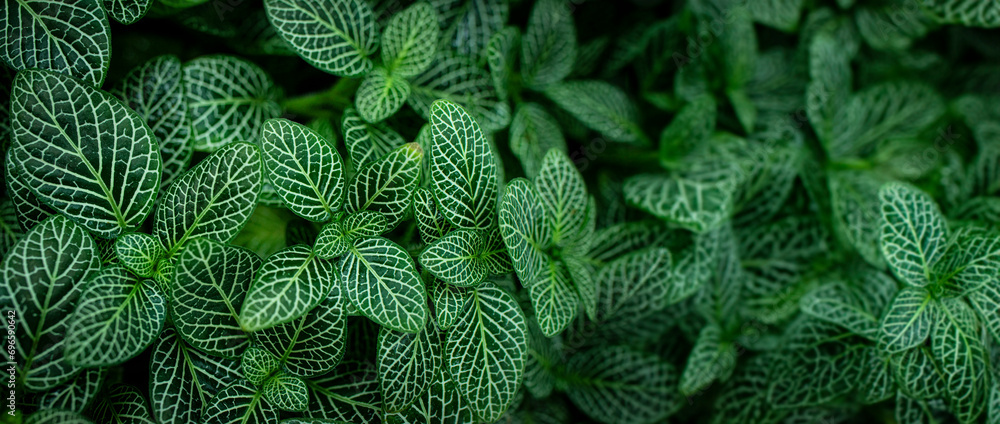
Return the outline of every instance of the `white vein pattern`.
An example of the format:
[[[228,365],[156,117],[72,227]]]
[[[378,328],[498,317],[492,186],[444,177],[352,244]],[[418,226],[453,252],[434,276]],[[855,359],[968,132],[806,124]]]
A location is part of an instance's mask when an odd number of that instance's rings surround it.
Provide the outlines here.
[[[396,132],[383,123],[370,124],[363,119],[354,108],[347,108],[344,112],[342,122],[342,129],[346,145],[353,168],[356,171],[386,155],[391,151],[405,144],[405,140]]]
[[[166,329],[154,345],[150,360],[150,398],[152,406],[153,416],[160,424],[184,424],[197,421],[205,407],[219,391],[240,379],[239,364],[236,360],[222,358],[206,354],[186,344],[177,333],[170,329]]]
[[[570,400],[588,415],[602,422],[613,422],[648,423],[659,422],[680,408],[683,400],[677,393],[677,374],[674,367],[653,355],[637,352],[625,347],[599,347],[574,356],[569,361],[568,368],[580,371],[567,391]]]
[[[0,303],[16,312],[19,321],[16,335],[16,346],[21,368],[19,372],[27,388],[34,390],[47,390],[71,378],[79,369],[64,357],[69,318],[84,288],[83,282],[97,273],[100,267],[96,246],[89,235],[80,227],[62,216],[54,216],[35,227],[13,246],[3,259],[0,283]]]
[[[13,158],[19,169],[18,174],[40,200],[101,237],[112,238],[129,229],[138,227],[151,211],[160,183],[161,160],[153,133],[137,114],[126,107],[111,95],[87,86],[69,77],[43,70],[26,70],[18,73],[12,91],[11,108],[13,123]]]
[[[264,396],[268,400],[277,408],[285,411],[300,412],[305,411],[308,406],[308,390],[304,381],[297,377],[281,372],[267,380],[260,389]]]
[[[409,143],[392,151],[378,160],[371,163],[358,171],[347,190],[347,212],[369,211],[380,212],[387,219],[387,228],[392,229],[402,221],[410,211],[410,204],[413,192],[417,185],[423,152],[415,143]]]
[[[74,377],[70,381],[42,394],[38,401],[40,410],[51,409],[81,412],[98,396],[98,392],[105,381],[105,368],[91,368],[84,370]]]
[[[279,416],[277,408],[253,387],[243,382],[236,382],[219,392],[212,400],[201,417],[201,422],[208,424],[277,424]]]
[[[261,185],[261,161],[258,149],[249,143],[233,143],[214,153],[178,178],[166,191],[155,214],[155,234],[171,256],[180,250],[187,240],[199,237],[205,237],[221,242],[228,242],[242,229],[255,208]]]
[[[590,238],[592,231],[588,231],[587,225],[590,217],[588,213],[588,196],[586,186],[582,176],[566,154],[557,150],[550,150],[543,158],[542,165],[534,182],[538,198],[546,210],[547,221],[552,228],[553,242],[563,245],[567,245],[583,238]]]
[[[155,424],[144,396],[137,388],[124,384],[114,384],[111,388],[107,396],[94,407],[91,413],[99,423],[110,422],[123,422],[139,424]]]
[[[148,11],[154,0],[103,0],[104,5],[108,15],[117,21],[123,24],[128,25],[136,22],[144,16]]]
[[[72,363],[85,367],[118,365],[139,354],[155,340],[162,330],[166,319],[166,299],[152,280],[139,281],[122,266],[114,265],[103,269],[90,281],[70,319],[66,355]]]
[[[411,94],[408,99],[408,104],[421,116],[429,120],[433,103],[441,98],[460,104],[468,109],[487,132],[496,132],[508,124],[511,118],[510,106],[498,97],[488,72],[480,67],[468,57],[456,54],[451,51],[438,51],[432,65],[419,75],[410,79],[411,87]]]
[[[344,174],[342,161],[339,154],[331,143],[307,127],[284,119],[274,119],[264,123],[261,139],[261,148],[268,181],[273,185],[278,195],[291,211],[308,220],[316,222],[328,221],[341,206],[344,186]]]
[[[341,290],[338,284],[328,298],[302,317],[287,323],[253,333],[252,337],[259,346],[282,360],[285,368],[291,374],[302,377],[310,377],[330,371],[340,362],[346,351],[345,345],[347,316],[345,308],[348,300],[340,294]]]
[[[506,101],[508,97],[508,89],[507,85],[510,77],[516,70],[517,51],[516,47],[520,44],[521,34],[519,28],[512,26],[508,26],[493,34],[488,42],[486,54],[486,61],[489,67],[489,73],[498,97],[502,100]]]
[[[566,154],[567,150],[565,139],[557,121],[540,105],[536,103],[523,103],[518,105],[510,126],[510,146],[511,150],[521,163],[526,176],[533,179],[541,168],[543,160],[548,152],[553,148]]]
[[[450,284],[462,287],[476,286],[486,278],[488,271],[486,264],[480,257],[484,242],[478,231],[470,230],[457,230],[451,232],[428,246],[420,255],[420,262],[423,267],[436,277]]]
[[[440,42],[442,48],[454,49],[461,55],[470,57],[477,61],[484,57],[487,44],[494,33],[502,29],[508,20],[509,8],[507,0],[469,0],[461,1],[459,5],[455,0],[434,0],[430,2],[436,8],[439,14],[439,20],[445,24],[441,35]]]
[[[380,423],[381,406],[378,383],[378,375],[374,365],[369,362],[345,361],[333,371],[325,375],[306,381],[311,393],[309,408],[305,415],[312,418],[323,418],[337,421],[364,424],[371,424]]]
[[[366,75],[355,95],[355,102],[358,113],[369,123],[376,123],[382,121],[396,113],[405,103],[411,92],[410,84],[404,79],[390,73],[381,67],[376,67]]]
[[[393,242],[383,238],[378,237],[358,241],[340,261],[340,267],[345,291],[350,302],[366,316],[381,325],[402,332],[415,333],[422,329],[429,314],[424,286],[407,252]]]
[[[338,76],[355,77],[363,75],[372,69],[373,65],[369,56],[375,52],[379,42],[377,25],[371,5],[363,0],[266,0],[265,5],[269,19],[281,37],[308,63],[321,70]]]
[[[281,107],[277,102],[277,92],[269,75],[253,63],[233,56],[216,55],[196,58],[183,66],[186,102],[193,135],[193,146],[194,150],[211,152],[235,141],[253,141],[257,139],[262,124],[269,119],[277,118],[281,112]]]
[[[163,248],[157,240],[151,236],[143,233],[127,233],[115,240],[114,248],[116,256],[120,262],[137,275],[141,277],[152,277],[156,269],[156,264],[160,257],[165,253]]]
[[[549,260],[548,255],[545,253],[552,243],[552,228],[546,223],[545,210],[531,183],[521,177],[507,183],[500,202],[499,219],[499,229],[510,254],[514,269],[520,279],[530,288],[534,280]]]
[[[428,389],[438,370],[441,349],[439,336],[434,320],[428,320],[424,329],[417,333],[403,333],[384,328],[380,330],[378,340],[378,369],[383,408],[386,412],[400,412],[407,408]]]
[[[382,36],[381,58],[383,62],[392,74],[405,78],[417,75],[430,65],[434,57],[440,34],[440,30],[436,13],[428,3],[419,2],[392,16]]]
[[[935,202],[926,194],[914,187],[898,183],[890,183],[880,188],[879,195],[883,220],[881,228],[881,241],[882,251],[888,264],[901,281],[912,286],[924,287],[931,283],[931,272],[934,266],[944,255],[946,249],[947,229],[946,223]]]
[[[99,0],[5,0],[0,12],[0,28],[1,52],[5,62],[15,69],[20,70],[34,68],[47,69],[75,76],[93,87],[99,87],[104,81],[111,57],[110,28],[104,9]]]
[[[188,167],[192,155],[191,130],[188,120],[182,65],[177,56],[165,55],[153,58],[130,71],[116,87],[116,94],[147,123],[159,142],[159,151],[162,157],[163,169],[161,180],[161,190],[165,188]]]
[[[170,284],[169,303],[173,325],[181,337],[190,345],[204,352],[217,356],[233,358],[238,357],[248,344],[248,338],[240,324],[238,315],[246,297],[248,289],[261,262],[257,255],[245,249],[226,245],[207,239],[196,239],[189,243],[179,256]]]
[[[431,162],[431,176],[434,193],[442,212],[457,228],[486,229],[493,225],[498,187],[496,163],[490,146],[483,134],[478,123],[462,107],[451,101],[439,100],[431,106],[430,123],[432,127]]]
[[[334,263],[314,255],[308,247],[301,245],[295,245],[269,256],[257,273],[245,299],[240,315],[241,326],[249,332],[268,328],[291,321],[304,315],[327,297],[335,285],[339,284],[338,277],[334,270]]]
[[[441,330],[446,330],[450,328],[464,308],[465,303],[471,293],[470,290],[451,285],[430,276],[428,286],[428,294],[433,302],[438,326]]]
[[[452,230],[452,226],[443,215],[439,212],[436,201],[432,193],[429,189],[422,187],[417,187],[414,192],[412,202],[414,218],[423,241],[427,244],[433,243]]]
[[[498,420],[509,407],[521,384],[527,353],[527,329],[524,314],[512,296],[490,283],[486,283],[474,291],[457,320],[449,331],[447,337],[446,354],[449,373],[454,379],[458,390],[468,403],[476,416],[482,421],[491,422]]]
[[[611,141],[626,143],[636,143],[638,139],[636,135],[639,131],[637,122],[638,114],[636,107],[621,89],[606,82],[600,81],[573,81],[551,85],[545,90],[545,94],[553,101],[572,115],[589,128],[599,132]]]
[[[541,0],[534,5],[522,43],[522,71],[526,86],[537,89],[560,81],[571,73],[576,57],[576,32],[569,6],[563,0]]]
[[[56,212],[41,202],[36,195],[32,193],[29,186],[25,183],[23,178],[20,174],[22,171],[18,168],[11,152],[8,152],[5,159],[6,181],[7,193],[10,197],[15,209],[17,218],[22,229],[28,230],[40,223],[50,216],[56,214]]]

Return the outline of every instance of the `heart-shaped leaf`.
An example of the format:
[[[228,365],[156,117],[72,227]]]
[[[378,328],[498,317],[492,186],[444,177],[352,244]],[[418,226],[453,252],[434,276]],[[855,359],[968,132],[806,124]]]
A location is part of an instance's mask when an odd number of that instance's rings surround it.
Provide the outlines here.
[[[13,160],[19,168],[19,175],[41,201],[74,220],[90,231],[104,238],[113,238],[124,232],[138,227],[152,210],[154,197],[159,189],[161,161],[155,136],[141,117],[108,94],[89,87],[72,78],[46,71],[27,70],[17,73],[11,95],[12,128],[14,141],[12,148]]]

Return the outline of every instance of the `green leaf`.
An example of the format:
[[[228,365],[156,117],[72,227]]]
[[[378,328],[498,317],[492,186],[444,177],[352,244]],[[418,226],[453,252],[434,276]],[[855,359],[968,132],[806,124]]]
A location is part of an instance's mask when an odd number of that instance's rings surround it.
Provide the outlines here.
[[[81,367],[107,366],[119,364],[139,354],[155,340],[162,330],[166,317],[166,299],[152,280],[139,281],[122,266],[114,265],[103,269],[88,283],[79,303],[71,316],[67,339],[66,354],[69,361]]]
[[[359,170],[370,163],[376,161],[400,146],[406,144],[405,140],[396,132],[383,123],[370,124],[363,120],[354,108],[347,108],[343,113],[342,126],[346,146],[354,169]]]
[[[811,291],[800,299],[801,310],[805,313],[830,323],[836,324],[849,330],[853,333],[875,341],[879,332],[879,324],[878,317],[873,315],[863,307],[864,298],[867,294],[855,292],[845,284],[838,282],[831,282],[823,285]]]
[[[393,74],[381,67],[377,67],[367,73],[355,96],[355,105],[361,117],[370,123],[376,123],[382,121],[396,113],[405,103],[410,94],[411,88],[409,83],[403,78]]]
[[[150,393],[153,415],[160,424],[177,424],[195,422],[211,400],[219,391],[241,378],[238,361],[221,358],[206,354],[188,345],[172,329],[167,329],[160,336],[153,348],[150,359]]]
[[[270,328],[293,320],[302,316],[321,302],[339,282],[334,271],[334,262],[316,257],[307,246],[297,245],[285,249],[267,258],[257,273],[248,291],[240,313],[240,322],[245,331],[255,331]]]
[[[709,324],[702,328],[689,355],[684,369],[680,377],[679,388],[680,393],[686,396],[696,395],[702,391],[716,379],[723,380],[732,373],[735,366],[736,352],[733,345],[723,340],[720,328],[714,324]]]
[[[42,203],[32,191],[21,175],[22,173],[13,158],[13,155],[9,151],[5,158],[6,182],[7,194],[10,196],[21,228],[25,230],[29,230],[47,218],[58,213]]]
[[[861,395],[861,401],[865,404],[873,404],[890,399],[893,395],[897,388],[895,379],[891,372],[892,365],[892,361],[882,356],[876,347],[869,347],[865,349],[866,353],[866,357],[863,366],[862,380],[858,383],[857,388]]]
[[[912,286],[925,287],[932,281],[933,266],[941,259],[945,252],[947,239],[947,225],[936,204],[930,196],[916,188],[902,183],[890,183],[883,186],[879,191],[882,216],[881,245],[883,254],[894,273],[900,280]]]
[[[104,9],[98,0],[91,0],[69,3],[40,0],[6,2],[0,17],[0,53],[4,63],[19,71],[32,68],[46,69],[79,78],[91,87],[98,87],[103,84],[110,62],[111,51],[110,28]]]
[[[606,82],[594,80],[565,82],[553,85],[547,88],[544,93],[554,102],[590,129],[595,130],[610,141],[625,143],[648,144],[639,126],[636,107],[621,89]]]
[[[233,56],[216,55],[200,57],[185,63],[183,69],[188,118],[191,124],[194,150],[211,152],[237,141],[256,141],[264,121],[278,117],[282,112],[277,100],[278,93],[270,76],[255,64]]]
[[[115,384],[111,389],[106,398],[96,405],[90,414],[100,423],[114,422],[137,424],[155,424],[147,402],[143,395],[137,388],[122,384]]]
[[[378,377],[374,364],[367,362],[360,362],[353,361],[343,363],[334,371],[321,377],[307,380],[307,385],[312,393],[307,416],[318,418],[325,418],[340,422],[377,423],[376,411],[380,411],[378,396]]]
[[[993,313],[1000,309],[1000,285],[994,283],[985,286],[980,290],[967,295],[967,299],[973,308],[977,311],[984,326],[993,337],[995,341],[1000,341],[1000,314]]]
[[[11,93],[11,109],[13,144],[12,155],[23,181],[40,200],[101,237],[114,238],[123,232],[140,226],[152,209],[155,195],[160,186],[161,159],[157,151],[155,136],[139,116],[108,94],[89,87],[72,78],[42,70],[28,70],[17,73]]]
[[[566,142],[558,123],[543,107],[536,103],[519,103],[510,126],[510,149],[518,159],[526,175],[530,178],[534,178],[541,167],[546,154],[553,149],[567,153]]]
[[[392,229],[401,222],[408,212],[412,194],[416,186],[423,153],[416,143],[409,143],[395,149],[384,156],[360,169],[348,186],[346,212],[373,211],[381,213],[387,220],[387,228]]]
[[[896,296],[882,318],[879,343],[889,353],[896,353],[918,345],[924,342],[930,334],[934,319],[933,301],[930,294],[925,289],[910,287],[904,287]]]
[[[105,370],[101,368],[90,368],[78,374],[66,383],[40,394],[38,398],[39,409],[58,409],[70,411],[81,412],[95,400],[105,380]]]
[[[465,303],[471,293],[470,290],[462,288],[446,283],[431,276],[428,280],[428,294],[434,306],[438,327],[443,330],[449,329],[454,323],[464,308]]]
[[[915,399],[929,399],[944,396],[946,390],[943,376],[939,370],[929,348],[923,347],[917,347],[903,352],[895,357],[893,372],[900,390]]]
[[[85,287],[83,283],[99,272],[100,265],[95,244],[87,233],[80,227],[62,216],[54,216],[36,226],[18,241],[3,258],[0,282],[0,305],[15,311],[18,322],[15,337],[20,369],[18,373],[26,388],[32,390],[44,390],[52,388],[66,381],[80,370],[64,357],[71,312],[78,303],[79,296]]]
[[[731,172],[719,172],[686,176],[682,175],[670,176],[659,174],[644,174],[632,177],[626,180],[623,190],[626,201],[666,221],[695,232],[703,232],[719,226],[732,213],[732,203],[736,182]]]
[[[795,30],[798,24],[804,2],[803,0],[765,0],[761,1],[747,3],[751,15],[754,20],[768,26],[787,32],[791,32]]]
[[[497,195],[497,168],[493,153],[478,124],[461,106],[446,100],[435,101],[431,108],[432,142],[430,155],[431,165],[431,177],[435,196],[444,215],[455,227],[473,229],[486,229],[493,224],[495,203]]]
[[[108,15],[115,20],[125,25],[129,25],[136,22],[146,14],[154,0],[103,0],[104,5]]]
[[[808,47],[810,80],[806,88],[806,114],[820,141],[826,145],[830,144],[834,138],[835,117],[838,112],[846,107],[853,83],[851,63],[852,57],[857,50],[856,44],[852,50],[849,42],[843,39],[843,34],[849,34],[848,30],[854,27],[843,21],[837,21],[837,25],[832,24],[815,36]]]
[[[783,364],[776,369],[768,395],[769,400],[775,407],[786,408],[799,408],[826,404],[856,389],[857,383],[862,380],[864,353],[864,345],[851,343],[850,334],[836,326],[809,317],[805,317],[794,322],[785,332],[785,352],[779,353],[775,360]]]
[[[425,423],[460,424],[474,422],[472,411],[457,389],[454,380],[448,375],[448,371],[442,368],[435,373],[435,377],[430,383],[427,389],[403,415],[410,422]]]
[[[576,372],[566,377],[567,394],[571,401],[590,417],[604,423],[626,422],[633,423],[649,423],[662,421],[680,408],[682,399],[677,394],[677,372],[673,366],[652,355],[637,352],[625,347],[608,346],[593,349],[571,356],[566,368]]]
[[[474,61],[479,62],[485,57],[487,45],[493,34],[503,28],[509,16],[508,0],[450,0],[431,2],[437,9],[439,20],[442,24],[443,31],[439,39],[442,45],[454,48],[459,55],[470,57]]]
[[[527,279],[521,281],[527,285],[532,305],[541,329],[546,337],[551,337],[561,332],[573,321],[580,306],[580,299],[571,280],[569,272],[561,262],[550,259],[539,271],[538,273]]]
[[[946,23],[960,24],[966,26],[974,27],[995,28],[1000,26],[1000,6],[990,2],[981,2],[970,0],[942,0],[936,1],[924,0],[920,2],[923,10],[927,10],[940,21]]]
[[[508,26],[492,35],[488,43],[486,53],[491,79],[498,97],[502,100],[508,100],[508,85],[511,80],[511,76],[516,72],[517,48],[520,43],[520,30],[516,27]]]
[[[242,382],[236,382],[220,391],[212,400],[201,417],[201,422],[208,424],[278,424],[278,410],[263,395],[252,387]]]
[[[440,33],[436,11],[428,4],[423,2],[419,2],[392,16],[382,35],[382,46],[381,57],[388,70],[394,75],[404,78],[416,76],[430,65],[434,57]]]
[[[839,235],[871,265],[881,268],[885,268],[885,260],[882,255],[880,240],[882,221],[878,194],[881,182],[871,174],[841,171],[828,174],[833,217]]]
[[[463,106],[476,120],[486,132],[495,132],[505,127],[510,121],[510,106],[499,98],[488,73],[469,57],[456,54],[449,51],[439,51],[432,65],[420,75],[410,79],[411,87],[411,94],[408,99],[408,104],[421,116],[431,122],[434,102],[442,98]],[[470,0],[476,2],[483,1],[492,2],[496,0]]]
[[[333,259],[342,255],[348,250],[352,242],[343,232],[340,222],[331,222],[323,226],[317,237],[313,250],[316,255],[323,259]]]
[[[544,335],[536,320],[528,319],[528,354],[524,374],[524,388],[535,398],[544,399],[550,395],[555,388],[557,367],[562,365],[561,351],[556,347],[552,340]]]
[[[531,183],[523,179],[515,179],[507,183],[500,201],[499,212],[499,230],[509,251],[517,275],[523,280],[530,281],[540,274],[550,259],[547,253],[552,243],[552,229],[546,222],[546,211]]]
[[[207,239],[197,239],[189,243],[177,260],[174,276],[170,284],[170,313],[173,325],[187,343],[201,351],[223,357],[236,358],[248,345],[248,338],[240,324],[239,315],[250,284],[262,261],[253,253],[245,249],[226,245]]]
[[[522,42],[521,72],[527,88],[540,89],[560,81],[571,73],[576,56],[576,32],[572,17],[572,7],[562,0],[543,0],[536,3],[532,10]]]
[[[372,7],[365,0],[325,0],[317,1],[295,0],[266,0],[265,5],[269,20],[279,34],[295,51],[300,57],[313,66],[325,72],[344,77],[355,77],[363,75],[372,69],[373,65],[370,57],[379,45],[378,31]]]
[[[255,346],[249,346],[242,354],[240,358],[240,370],[244,378],[250,383],[255,386],[260,386],[282,366],[280,359],[266,350]]]
[[[253,333],[253,337],[258,345],[280,359],[288,373],[302,377],[309,377],[322,374],[336,367],[343,357],[345,352],[347,313],[345,309],[347,302],[340,293],[340,287],[335,287],[329,297],[302,317],[288,323]]]
[[[965,303],[958,299],[948,299],[940,303],[940,315],[942,319],[935,323],[932,333],[932,351],[935,358],[939,361],[944,379],[950,409],[961,422],[974,422],[984,410],[987,399],[990,367],[985,348],[974,312]]]
[[[274,187],[278,195],[291,211],[308,220],[318,222],[328,221],[341,206],[344,187],[344,172],[340,155],[329,141],[307,127],[284,119],[273,119],[264,123],[261,138],[261,150],[267,178]]]
[[[967,295],[989,286],[996,286],[1000,285],[998,278],[1000,274],[1000,239],[994,231],[980,227],[964,227],[956,231],[950,242],[950,248],[941,261],[937,265],[935,273],[946,288]]]
[[[666,248],[651,248],[625,255],[599,269],[595,279],[597,286],[597,312],[593,321],[600,325],[600,330],[605,333],[612,333],[636,326],[651,316],[661,312],[667,306],[668,282],[672,279],[671,253]]]
[[[449,372],[454,378],[458,390],[469,404],[475,415],[484,421],[491,422],[500,418],[510,405],[521,383],[527,352],[527,330],[524,315],[514,299],[507,292],[487,282],[475,290],[466,302],[464,309],[447,334],[446,355]]]
[[[165,188],[187,168],[192,158],[191,128],[188,121],[182,64],[176,56],[164,55],[153,58],[131,70],[116,87],[115,92],[130,108],[143,117],[158,141],[162,161],[161,190]]]
[[[308,406],[308,390],[304,381],[297,377],[290,375],[279,373],[268,380],[261,388],[264,397],[269,401],[277,408],[286,411],[302,412],[306,410]]]
[[[248,143],[232,143],[214,153],[178,178],[166,191],[155,214],[155,234],[163,245],[168,248],[168,257],[176,254],[187,240],[202,237],[221,242],[228,242],[238,234],[253,212],[261,185],[261,159],[257,148]]]
[[[431,244],[450,232],[454,228],[438,209],[437,203],[432,192],[428,189],[421,187],[417,187],[414,192],[412,201],[413,213],[422,240],[427,244]]]
[[[126,266],[132,272],[141,277],[152,277],[156,270],[157,261],[164,255],[165,251],[158,241],[153,237],[143,233],[127,233],[115,240],[115,252],[119,262]]]
[[[341,275],[348,300],[366,316],[381,325],[397,331],[412,333],[418,332],[423,328],[429,313],[427,306],[424,286],[417,273],[411,260],[405,250],[389,240],[378,237],[359,241],[350,248],[348,254],[342,258],[340,264]]]
[[[488,273],[487,264],[479,257],[485,242],[479,232],[472,230],[455,230],[428,246],[421,254],[419,259],[422,266],[436,277],[448,283],[461,287],[475,286],[484,281]]]
[[[693,246],[684,249],[678,254],[671,277],[668,289],[668,302],[672,304],[677,303],[695,294],[711,279],[715,269],[715,259],[719,249],[718,230],[695,235]]]
[[[565,153],[551,149],[545,156],[537,176],[534,181],[539,200],[546,210],[547,223],[551,227],[553,243],[563,246],[571,246],[589,239],[592,235],[593,229],[591,218],[592,211],[588,209],[589,204],[586,186],[582,176]]]
[[[383,408],[387,412],[398,412],[406,409],[429,388],[438,370],[439,355],[441,351],[440,338],[433,320],[429,320],[423,330],[417,333],[403,333],[384,328],[380,329],[378,341],[378,369]]]
[[[833,121],[832,138],[827,147],[829,154],[835,158],[841,158],[867,155],[880,143],[893,139],[912,139],[940,118],[945,113],[945,106],[939,95],[930,87],[922,84],[909,82],[888,82],[872,86],[853,95],[845,106],[839,110]]]

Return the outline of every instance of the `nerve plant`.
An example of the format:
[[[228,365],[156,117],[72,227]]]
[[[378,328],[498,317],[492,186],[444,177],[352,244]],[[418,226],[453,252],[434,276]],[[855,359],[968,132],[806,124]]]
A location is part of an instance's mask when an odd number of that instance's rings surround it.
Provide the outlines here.
[[[0,9],[0,147],[4,153],[0,222],[0,307],[13,312],[14,422],[275,423],[665,422],[760,423],[823,422],[971,423],[1000,421],[1000,262],[996,140],[1000,92],[991,44],[1000,11],[992,2],[918,0],[908,2],[692,0],[675,4],[563,1],[265,0],[258,2],[186,0],[7,0]]]

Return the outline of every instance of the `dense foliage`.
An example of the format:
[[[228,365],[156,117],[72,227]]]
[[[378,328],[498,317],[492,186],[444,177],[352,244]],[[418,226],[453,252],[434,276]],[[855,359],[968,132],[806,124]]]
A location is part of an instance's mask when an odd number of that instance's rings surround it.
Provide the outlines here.
[[[0,305],[8,322],[11,383],[5,422],[44,423],[569,423],[839,423],[1000,423],[1000,66],[1000,3],[991,0],[690,0],[685,2],[545,0],[3,0],[0,4],[0,176]]]

